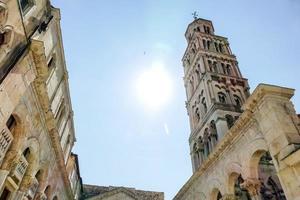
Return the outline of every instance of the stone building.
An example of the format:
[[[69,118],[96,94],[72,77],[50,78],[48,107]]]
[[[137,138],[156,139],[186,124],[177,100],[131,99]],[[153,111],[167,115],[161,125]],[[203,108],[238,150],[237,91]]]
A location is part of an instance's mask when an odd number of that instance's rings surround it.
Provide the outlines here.
[[[161,192],[156,192],[137,190],[135,188],[119,187],[115,187],[111,186],[107,187],[99,186],[88,185],[84,185],[83,188],[83,198],[87,200],[163,200],[165,195]]]
[[[185,34],[188,44],[186,51],[183,57],[184,73],[184,81],[187,97],[186,105],[190,121],[191,132],[189,140],[193,170],[193,174],[176,195],[173,200],[218,200],[222,199],[261,200],[295,200],[300,199],[300,120],[290,100],[294,93],[293,89],[261,84],[254,90],[253,94],[249,95],[249,87],[246,79],[241,74],[236,58],[232,53],[227,38],[215,35],[212,22],[204,19],[195,19],[188,27]]]
[[[76,155],[70,153],[75,141],[72,109],[68,83],[68,75],[66,67],[60,25],[60,11],[50,5],[49,0],[1,0],[0,5],[0,134],[0,200],[13,199],[47,199],[52,200],[63,199],[79,199],[82,187]]]
[[[68,73],[66,67],[60,24],[60,13],[59,9],[52,7],[49,0],[2,0],[0,4],[0,200],[62,200],[93,199],[120,199],[163,200],[163,193],[144,191],[121,187],[98,187],[92,194],[89,185],[83,189],[77,155],[71,152],[75,141],[73,115],[68,82]]]

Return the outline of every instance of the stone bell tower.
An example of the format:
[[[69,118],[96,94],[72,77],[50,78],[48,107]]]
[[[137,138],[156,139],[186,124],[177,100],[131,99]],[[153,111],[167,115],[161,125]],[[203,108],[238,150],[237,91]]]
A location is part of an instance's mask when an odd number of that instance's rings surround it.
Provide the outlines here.
[[[249,95],[249,88],[247,79],[243,78],[238,66],[238,63],[234,54],[232,54],[227,38],[221,36],[215,35],[212,22],[204,19],[196,18],[188,27],[185,34],[188,44],[187,48],[182,59],[184,68],[184,81],[187,98],[186,105],[190,121],[190,126],[191,132],[189,140],[193,170],[194,173],[209,155],[217,144],[231,127],[242,112],[241,107]]]

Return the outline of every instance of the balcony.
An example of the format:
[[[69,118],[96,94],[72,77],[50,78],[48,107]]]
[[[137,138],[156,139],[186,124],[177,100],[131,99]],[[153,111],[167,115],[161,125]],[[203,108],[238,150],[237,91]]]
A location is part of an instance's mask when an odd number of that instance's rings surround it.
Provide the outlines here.
[[[23,178],[24,175],[28,166],[28,163],[25,157],[23,156],[25,155],[21,155],[21,156],[17,165],[15,169],[13,174],[13,178],[17,185],[20,183]]]
[[[0,133],[0,164],[1,164],[11,144],[13,140],[13,137],[11,133],[7,127],[5,127]]]

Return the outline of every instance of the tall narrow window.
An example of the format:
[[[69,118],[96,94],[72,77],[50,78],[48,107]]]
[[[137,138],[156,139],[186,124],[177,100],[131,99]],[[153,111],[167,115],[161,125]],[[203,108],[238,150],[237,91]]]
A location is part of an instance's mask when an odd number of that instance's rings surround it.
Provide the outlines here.
[[[226,70],[225,65],[224,63],[221,63],[221,66],[223,74],[226,74]]]
[[[203,48],[206,49],[207,49],[206,42],[206,40],[202,40],[203,44]]]
[[[215,73],[219,73],[218,72],[217,62],[213,62],[213,69]]]
[[[212,69],[212,61],[210,60],[208,60],[209,69],[212,73],[213,70]]]
[[[228,75],[232,75],[231,68],[232,67],[228,64],[227,63],[226,70],[226,74]]]
[[[205,98],[203,98],[201,102],[201,103],[203,107],[204,113],[208,112],[207,111],[207,106]]]
[[[6,124],[7,128],[12,132],[16,125],[16,121],[13,115],[11,115],[7,121]]]
[[[207,41],[207,48],[209,51],[210,47],[210,41]]]
[[[200,120],[200,113],[198,108],[196,108],[195,113],[197,122],[201,121]]]
[[[219,44],[219,50],[222,54],[224,51],[223,46],[220,42]]]
[[[219,52],[219,47],[217,43],[216,42],[214,43],[216,51]]]

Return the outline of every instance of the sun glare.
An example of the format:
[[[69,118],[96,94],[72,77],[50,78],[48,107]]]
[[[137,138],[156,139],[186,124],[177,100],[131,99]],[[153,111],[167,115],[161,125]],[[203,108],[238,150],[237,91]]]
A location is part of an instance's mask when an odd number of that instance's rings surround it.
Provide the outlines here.
[[[161,63],[154,63],[151,68],[148,69],[141,74],[138,79],[136,84],[137,88],[137,93],[139,98],[144,105],[151,109],[157,109],[167,103],[170,98],[172,91],[172,84],[171,79],[163,64]]]

